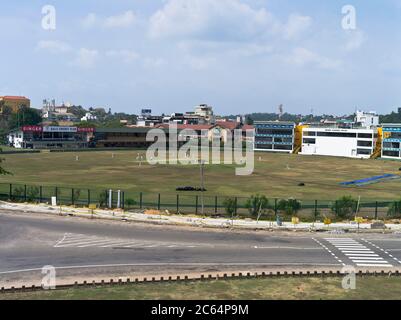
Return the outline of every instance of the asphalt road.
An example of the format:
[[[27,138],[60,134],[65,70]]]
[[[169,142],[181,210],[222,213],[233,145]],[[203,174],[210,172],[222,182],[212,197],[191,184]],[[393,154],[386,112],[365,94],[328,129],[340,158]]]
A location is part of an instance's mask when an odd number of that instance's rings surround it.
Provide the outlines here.
[[[15,274],[39,270],[46,265],[52,265],[59,269],[70,270],[105,268],[133,267],[161,269],[199,268],[240,267],[254,266],[263,267],[309,267],[341,267],[345,265],[360,267],[401,267],[401,235],[370,235],[292,234],[261,232],[242,232],[206,230],[200,230],[192,228],[182,228],[90,220],[71,217],[61,217],[20,214],[1,212],[0,217],[0,276],[3,280]]]

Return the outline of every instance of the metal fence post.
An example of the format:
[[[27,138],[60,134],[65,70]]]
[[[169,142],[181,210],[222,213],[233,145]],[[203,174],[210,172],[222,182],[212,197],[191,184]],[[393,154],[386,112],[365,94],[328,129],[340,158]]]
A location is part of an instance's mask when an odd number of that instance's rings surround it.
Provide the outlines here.
[[[276,198],[275,201],[274,208],[275,216],[277,219],[278,211],[278,205],[277,204],[278,200]]]
[[[315,200],[315,205],[314,210],[315,220],[317,220],[318,212],[318,200]]]
[[[161,195],[159,192],[158,197],[158,209],[160,212],[161,206]]]
[[[140,209],[144,208],[143,207],[143,194],[141,191],[140,196]]]
[[[378,220],[378,203],[376,200],[375,207],[375,220]]]
[[[74,198],[74,188],[72,188],[71,191],[71,205],[74,205],[75,200],[74,202],[75,199]]]
[[[89,188],[88,191],[88,207],[91,203],[91,193]]]
[[[177,206],[177,213],[179,213],[179,195],[177,194],[176,204]]]
[[[195,212],[197,216],[198,213],[198,195],[196,195],[195,208],[196,208]]]
[[[24,185],[24,200],[26,203],[27,199],[27,185]]]
[[[12,200],[12,185],[10,182],[9,189],[9,199]]]
[[[218,212],[218,198],[216,195],[215,200],[215,214],[219,213]]]

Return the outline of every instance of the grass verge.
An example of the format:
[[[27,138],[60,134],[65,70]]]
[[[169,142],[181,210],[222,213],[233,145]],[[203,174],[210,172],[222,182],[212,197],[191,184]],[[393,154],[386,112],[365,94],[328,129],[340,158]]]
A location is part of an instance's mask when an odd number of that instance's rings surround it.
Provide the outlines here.
[[[219,300],[223,299],[234,300],[288,300],[382,300],[386,299],[396,300],[401,299],[401,277],[357,277],[356,284],[356,290],[343,290],[341,278],[329,278],[313,277],[311,278],[281,278],[245,279],[210,281],[132,284],[132,285],[96,287],[49,291],[1,294],[0,299],[33,300],[153,300],[165,299],[170,300]]]

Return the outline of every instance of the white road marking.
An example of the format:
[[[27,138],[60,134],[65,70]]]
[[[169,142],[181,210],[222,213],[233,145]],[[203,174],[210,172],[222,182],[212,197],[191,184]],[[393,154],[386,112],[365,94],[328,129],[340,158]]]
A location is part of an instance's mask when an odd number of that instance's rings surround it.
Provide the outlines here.
[[[386,267],[391,268],[394,266],[390,265],[386,265],[376,264],[372,264],[368,263],[370,264],[357,264],[357,266],[362,267]]]
[[[342,250],[343,253],[361,254],[374,254],[374,252],[369,250],[369,251],[352,250]]]
[[[347,257],[350,259],[355,261],[359,259],[360,260],[379,260],[379,261],[383,259],[380,257],[374,257],[358,256],[350,256],[352,257]]]
[[[377,254],[366,254],[358,253],[360,254],[354,253],[347,253],[345,254],[348,258],[348,256],[353,257],[379,257],[379,255]]]
[[[326,238],[325,240],[332,245],[343,254],[351,261],[358,266],[369,267],[394,267],[388,261],[368,247],[361,243],[353,239],[344,239]],[[362,240],[366,242],[363,238]]]
[[[228,263],[198,263],[144,263],[122,264],[114,264],[92,265],[66,266],[55,267],[56,270],[82,269],[89,268],[113,268],[118,267],[159,266],[311,266],[311,263],[293,263],[257,262],[250,262],[240,263],[236,262]],[[38,268],[24,269],[16,270],[0,271],[0,275],[3,274],[10,274],[17,273],[38,271],[42,271],[43,267]],[[338,264],[322,263],[313,263],[313,266],[332,267],[338,266]]]
[[[386,250],[382,248],[381,248],[370,241],[369,241],[365,239],[361,239],[364,241],[377,249],[381,251],[387,255],[392,259],[396,261],[397,263],[401,264],[401,261],[400,260],[389,253],[388,250]]]
[[[74,234],[67,233],[53,246],[56,248],[88,248],[92,247],[97,248],[110,248],[114,247],[123,248],[130,248],[139,247],[152,249],[153,248],[196,248],[204,246],[211,247],[215,246],[207,244],[202,245],[192,243],[184,244],[186,243],[180,244],[174,243],[134,241],[133,239],[116,239],[104,237],[94,236],[90,236]]]
[[[312,239],[327,251],[340,263],[344,266],[346,266],[346,264],[341,260],[326,246],[318,240],[314,238],[312,238]]]
[[[323,250],[323,248],[309,247],[282,247],[278,246],[264,247],[254,246],[254,249],[275,249],[296,250]]]

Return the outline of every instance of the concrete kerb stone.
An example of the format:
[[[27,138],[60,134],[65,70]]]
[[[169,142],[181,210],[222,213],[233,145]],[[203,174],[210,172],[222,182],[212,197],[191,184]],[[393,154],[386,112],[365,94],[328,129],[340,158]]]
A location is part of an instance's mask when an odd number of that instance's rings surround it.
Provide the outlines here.
[[[125,285],[133,283],[148,283],[167,282],[171,281],[178,282],[183,281],[187,282],[196,281],[231,279],[273,278],[298,277],[313,277],[317,276],[326,277],[339,277],[343,276],[343,273],[339,271],[333,272],[333,270],[308,270],[306,271],[298,270],[293,272],[283,271],[285,272],[278,271],[266,273],[267,272],[258,273],[242,272],[229,274],[225,273],[223,275],[217,274],[208,274],[177,276],[169,276],[168,278],[163,276],[157,277],[150,277],[136,278],[133,282],[129,277],[124,280],[122,278],[105,280],[103,279],[98,281],[92,280],[86,280],[80,283],[81,282],[76,281],[70,284],[57,285],[57,290],[59,290],[92,286],[102,286]],[[360,276],[371,276],[378,277],[389,276],[400,276],[400,271],[398,270],[358,270],[356,273]],[[32,285],[32,286],[23,285],[20,287],[11,286],[11,288],[1,287],[0,292],[3,293],[28,292],[44,290],[41,286]]]

